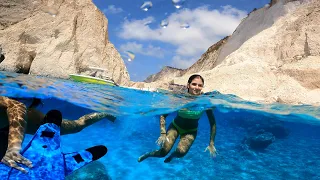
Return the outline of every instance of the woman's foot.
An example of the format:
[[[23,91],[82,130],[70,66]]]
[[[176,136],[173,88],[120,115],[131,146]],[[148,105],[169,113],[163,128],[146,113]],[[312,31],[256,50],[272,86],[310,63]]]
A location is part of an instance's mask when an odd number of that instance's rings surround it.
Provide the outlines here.
[[[141,162],[150,156],[150,153],[147,153],[143,155],[138,158],[138,162]]]
[[[171,161],[173,158],[174,157],[170,156],[164,160],[164,163],[168,163],[171,162]]]

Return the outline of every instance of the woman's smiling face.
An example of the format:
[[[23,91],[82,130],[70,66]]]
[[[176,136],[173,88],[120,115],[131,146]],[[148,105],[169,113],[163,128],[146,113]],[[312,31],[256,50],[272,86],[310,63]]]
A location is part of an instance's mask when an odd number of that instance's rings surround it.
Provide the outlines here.
[[[203,85],[204,85],[203,82],[200,77],[198,77],[194,78],[191,82],[192,83],[188,83],[188,92],[193,95],[200,95],[202,93]]]

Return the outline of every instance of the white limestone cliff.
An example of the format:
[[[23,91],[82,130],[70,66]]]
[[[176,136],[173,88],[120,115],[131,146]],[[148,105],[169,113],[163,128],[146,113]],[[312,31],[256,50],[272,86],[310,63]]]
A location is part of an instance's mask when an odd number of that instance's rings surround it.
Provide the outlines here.
[[[186,84],[188,77],[194,73],[198,73],[204,76],[205,80],[205,91],[219,90],[221,93],[234,94],[244,99],[264,103],[279,102],[293,104],[305,104],[320,105],[320,1],[316,0],[273,0],[269,5],[256,10],[252,12],[242,21],[234,32],[227,40],[217,51],[218,55],[210,56],[204,60],[198,60],[214,63],[213,69],[195,72],[185,72],[184,76],[172,78],[166,81],[153,82],[144,86],[163,86],[170,81],[176,84]],[[208,50],[204,55],[213,52]]]
[[[2,56],[0,64],[0,70],[4,70],[22,73],[56,77],[61,78],[67,78],[70,73],[83,73],[88,66],[93,66],[107,69],[107,75],[112,78],[118,83],[122,85],[128,84],[129,80],[129,76],[124,63],[120,55],[113,45],[108,39],[108,21],[102,12],[95,6],[91,0],[40,0],[36,1],[26,0],[1,0],[0,9],[0,46],[2,49]]]

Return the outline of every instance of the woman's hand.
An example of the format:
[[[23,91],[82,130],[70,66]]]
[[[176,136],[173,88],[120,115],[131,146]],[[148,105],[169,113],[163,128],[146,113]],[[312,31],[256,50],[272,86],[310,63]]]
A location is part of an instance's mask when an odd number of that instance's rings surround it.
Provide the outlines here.
[[[17,163],[23,164],[29,167],[30,168],[32,168],[32,162],[26,158],[21,155],[20,152],[14,149],[8,149],[5,155],[1,161],[3,163],[10,167],[14,168],[21,171],[25,173],[27,173],[27,171],[23,168],[17,165]]]
[[[204,152],[206,152],[208,149],[210,153],[211,158],[212,157],[216,157],[217,153],[218,155],[216,148],[215,149],[214,144],[210,144],[205,150]]]
[[[100,118],[106,118],[110,121],[113,122],[115,122],[116,118],[116,117],[110,114],[106,113],[97,113],[97,116]]]
[[[162,133],[156,142],[158,146],[162,147],[164,145],[165,141],[169,142],[169,140],[165,133],[163,135]]]

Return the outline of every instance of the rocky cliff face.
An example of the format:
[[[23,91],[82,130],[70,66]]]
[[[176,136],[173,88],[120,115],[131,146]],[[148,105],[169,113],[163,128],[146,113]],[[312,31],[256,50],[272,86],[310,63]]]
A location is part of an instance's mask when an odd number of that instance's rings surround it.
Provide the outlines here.
[[[229,38],[229,36],[228,36],[223,39],[219,41],[215,44],[208,48],[208,50],[203,54],[199,60],[190,67],[185,70],[183,75],[187,75],[203,71],[205,71],[213,69],[215,65],[219,54],[222,49],[223,45],[225,45],[227,41]]]
[[[199,60],[190,67],[186,69],[179,69],[171,67],[164,67],[161,71],[156,74],[149,76],[144,82],[150,83],[152,82],[159,81],[163,81],[177,77],[179,77],[190,74],[208,70],[211,70],[214,66],[222,46],[226,43],[229,36],[219,41],[215,44],[208,48],[208,50],[203,54]]]
[[[172,67],[167,66],[163,68],[159,73],[152,75],[148,77],[147,78],[144,82],[150,83],[151,82],[165,80],[168,78],[180,77],[182,75],[183,71],[182,69],[172,68],[174,67]]]
[[[270,5],[256,10],[250,13],[240,24],[235,31],[220,47],[216,55],[201,59],[194,65],[196,70],[206,78],[205,91],[217,90],[223,93],[228,93],[237,95],[247,100],[263,102],[281,102],[293,104],[307,104],[320,105],[320,15],[320,1],[316,0],[271,0]],[[198,65],[200,60],[210,62],[212,69],[203,71]],[[186,74],[181,77],[177,77],[172,80],[175,84],[185,84],[189,76]],[[207,55],[211,52],[208,50],[202,57]],[[152,85],[156,85],[155,81]]]
[[[73,0],[1,0],[0,7],[0,48],[2,48],[0,66],[0,70],[12,71],[22,73],[67,78],[69,73],[81,73],[85,71],[88,66],[93,66],[108,69],[107,75],[111,77],[118,83],[123,85],[129,83],[129,76],[124,63],[114,46],[109,42],[108,37],[107,26],[108,22],[103,13],[98,10],[91,0],[83,0],[79,1]]]

